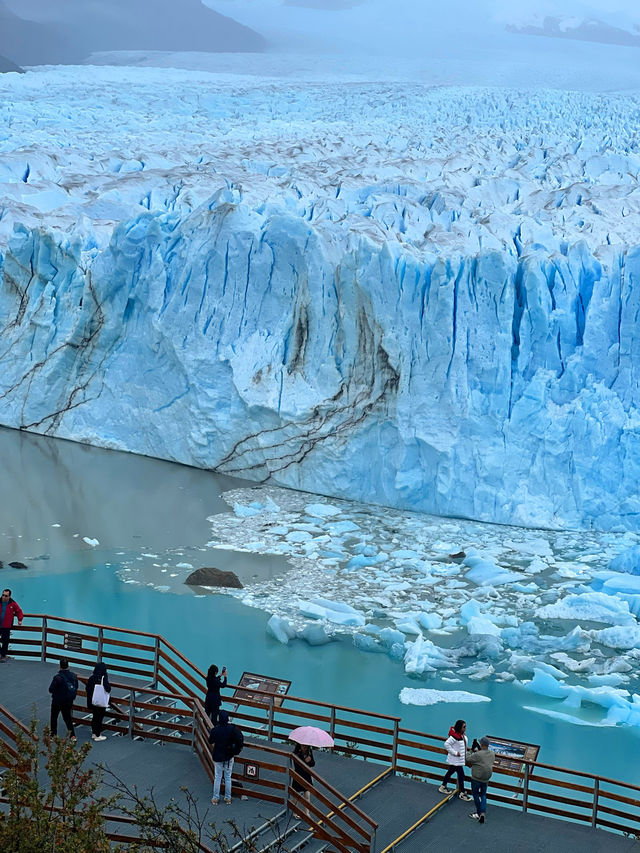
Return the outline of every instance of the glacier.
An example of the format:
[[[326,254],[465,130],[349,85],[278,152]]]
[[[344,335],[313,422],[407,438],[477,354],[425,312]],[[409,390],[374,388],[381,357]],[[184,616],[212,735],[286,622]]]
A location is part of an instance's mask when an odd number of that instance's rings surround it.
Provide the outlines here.
[[[423,512],[533,527],[640,530],[640,337],[637,332],[640,309],[640,144],[633,132],[640,116],[638,95],[411,86],[345,82],[335,86],[164,69],[39,69],[2,79],[0,155],[0,424],[185,463],[265,483]],[[468,574],[485,582],[482,565]]]

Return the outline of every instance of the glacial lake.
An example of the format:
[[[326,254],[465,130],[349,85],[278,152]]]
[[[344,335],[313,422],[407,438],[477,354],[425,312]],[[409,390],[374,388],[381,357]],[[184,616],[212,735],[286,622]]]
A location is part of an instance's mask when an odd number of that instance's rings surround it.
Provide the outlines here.
[[[455,676],[408,677],[401,661],[355,648],[349,632],[324,645],[312,646],[299,638],[284,646],[266,633],[267,622],[279,601],[312,595],[313,580],[299,555],[291,557],[283,546],[279,553],[260,554],[260,546],[275,551],[272,528],[281,530],[284,545],[291,535],[278,514],[271,523],[262,516],[243,518],[221,496],[233,489],[232,498],[263,494],[251,484],[184,466],[0,428],[0,456],[3,478],[0,500],[0,559],[4,562],[3,581],[26,612],[40,612],[161,634],[204,670],[212,662],[227,666],[232,681],[245,670],[291,679],[291,693],[400,716],[406,726],[446,736],[450,724],[459,717],[466,719],[472,737],[488,734],[541,744],[540,760],[640,784],[640,770],[632,759],[639,745],[638,728],[604,725],[602,709],[587,702],[571,722],[546,713],[571,715],[558,702],[526,690],[520,682]],[[233,596],[185,586],[184,579],[192,569],[212,565],[236,571],[247,587]],[[489,698],[490,702],[420,706],[403,704],[398,697],[403,688],[462,690]],[[467,536],[496,538],[491,525],[455,526],[451,519],[441,519],[442,537],[447,544],[462,528]],[[580,534],[561,545],[578,561],[576,540],[583,541],[585,566],[595,561],[594,540]],[[346,504],[317,496],[268,492],[287,502]],[[402,518],[389,515],[400,548],[414,548],[415,542],[403,542]],[[342,511],[364,528],[368,511],[361,504]],[[320,581],[326,598],[331,598],[332,570],[325,568]],[[358,571],[350,573],[354,600],[359,594]],[[422,517],[406,513],[408,526],[423,525]],[[27,571],[6,568],[13,559],[28,564]],[[465,584],[452,576],[447,581],[454,592]],[[370,507],[371,519],[377,527],[380,508]],[[521,530],[500,533],[518,542]],[[396,599],[387,605],[390,613],[398,615]],[[433,528],[440,524],[431,517],[423,522]],[[602,539],[618,547],[616,536]],[[346,586],[337,600],[347,601]],[[624,684],[633,693],[633,682]]]

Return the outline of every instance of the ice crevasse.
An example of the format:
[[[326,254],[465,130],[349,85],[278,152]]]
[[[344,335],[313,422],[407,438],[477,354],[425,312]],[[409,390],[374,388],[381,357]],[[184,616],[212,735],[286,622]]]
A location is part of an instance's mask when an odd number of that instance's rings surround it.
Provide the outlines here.
[[[595,256],[585,242],[562,245],[556,253],[534,245],[521,254],[493,249],[472,255],[416,252],[400,242],[386,243],[310,223],[283,204],[250,205],[239,192],[227,188],[191,213],[145,213],[116,227],[106,248],[91,247],[81,233],[65,238],[43,229],[18,226],[0,258],[0,423],[10,426],[158,457],[318,493],[434,513],[531,526],[640,529],[640,248],[602,247]]]

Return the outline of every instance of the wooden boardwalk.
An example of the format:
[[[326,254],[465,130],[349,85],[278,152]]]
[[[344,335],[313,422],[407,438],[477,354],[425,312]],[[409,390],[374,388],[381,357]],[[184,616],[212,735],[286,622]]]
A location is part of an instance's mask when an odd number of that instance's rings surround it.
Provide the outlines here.
[[[375,848],[377,853],[387,849],[410,827],[435,808],[434,814],[413,833],[392,848],[403,853],[472,849],[478,853],[512,853],[516,851],[562,851],[580,853],[612,852],[638,850],[637,842],[618,834],[489,804],[487,822],[482,826],[469,818],[474,804],[454,799],[445,802],[435,785],[389,773],[357,798],[355,804],[378,823]],[[181,788],[187,786],[200,806],[219,827],[229,820],[236,822],[242,833],[247,834],[275,820],[289,835],[281,850],[304,850],[310,852],[332,849],[316,840],[277,803],[234,797],[231,805],[210,806],[211,784],[196,753],[188,744],[156,742],[112,734],[104,742],[93,744],[89,760],[106,771],[102,792],[110,794],[109,779],[111,773],[142,793],[152,790],[160,805],[182,797]],[[35,713],[40,724],[48,723],[50,702],[48,686],[58,667],[51,663],[10,660],[0,668],[0,703],[27,725]],[[315,771],[347,797],[351,797],[375,780],[385,768],[381,764],[318,751]],[[90,740],[89,725],[81,725],[77,727],[78,743]],[[243,755],[260,754],[248,744]],[[81,679],[89,674],[78,668],[77,672]],[[64,733],[64,723],[59,719],[59,733]],[[82,716],[82,707],[76,707],[75,716]],[[262,849],[268,849],[266,831]]]

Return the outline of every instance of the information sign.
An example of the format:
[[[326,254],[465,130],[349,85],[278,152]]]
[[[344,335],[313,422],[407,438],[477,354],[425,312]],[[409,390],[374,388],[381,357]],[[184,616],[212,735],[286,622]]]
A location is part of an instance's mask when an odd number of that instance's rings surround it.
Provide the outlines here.
[[[523,761],[536,761],[540,749],[539,745],[515,741],[487,735],[487,737],[490,743],[489,748],[496,753],[496,759],[494,763],[495,769],[505,769],[517,772],[522,773],[524,769]]]
[[[281,706],[284,698],[290,687],[291,681],[276,678],[257,674],[244,672],[239,681],[232,698],[238,701],[250,701],[258,703],[269,704],[273,701],[274,706]]]

